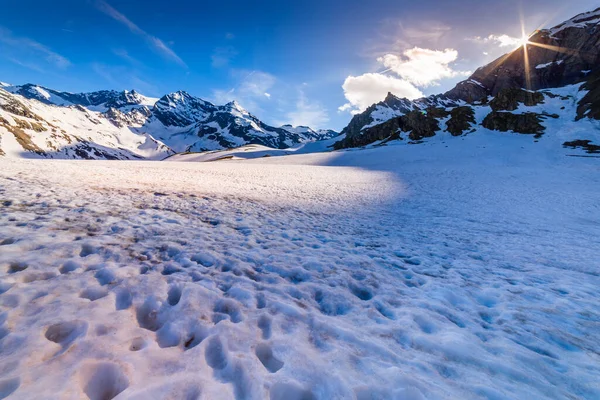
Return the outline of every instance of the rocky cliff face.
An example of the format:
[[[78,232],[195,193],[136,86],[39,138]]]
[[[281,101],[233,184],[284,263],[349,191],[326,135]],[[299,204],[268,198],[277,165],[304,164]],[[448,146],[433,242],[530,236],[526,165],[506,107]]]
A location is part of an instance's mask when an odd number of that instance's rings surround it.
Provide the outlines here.
[[[349,124],[342,132],[345,136],[333,146],[338,149],[363,146],[376,142],[398,139],[419,140],[445,132],[458,136],[476,130],[478,126],[491,130],[529,134],[540,136],[545,132],[549,120],[560,118],[589,118],[600,119],[600,8],[593,11],[579,15],[553,28],[538,31],[529,39],[530,43],[511,52],[478,70],[470,77],[445,94],[415,100],[401,99],[389,94],[385,100],[370,107],[364,112],[353,117]],[[565,96],[546,89],[565,87],[569,85],[579,85],[576,89],[583,94]],[[568,108],[574,102],[578,102],[576,115],[559,115],[561,110]],[[555,110],[554,103],[562,101],[564,105]],[[552,100],[548,107],[547,100]]]

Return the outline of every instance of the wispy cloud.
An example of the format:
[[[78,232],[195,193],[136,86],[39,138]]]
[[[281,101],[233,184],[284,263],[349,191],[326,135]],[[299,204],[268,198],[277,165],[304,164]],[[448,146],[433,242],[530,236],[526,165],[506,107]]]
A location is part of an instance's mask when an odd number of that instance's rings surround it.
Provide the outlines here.
[[[178,64],[183,67],[187,68],[187,66],[183,60],[169,47],[160,39],[146,32],[124,15],[114,8],[104,0],[96,0],[95,4],[98,9],[110,17],[126,26],[131,32],[143,38],[151,48],[165,58],[170,60]]]
[[[440,48],[447,47],[446,41],[452,31],[451,27],[439,21],[431,20],[404,21],[392,18],[382,20],[376,31],[376,36],[366,40],[365,47],[361,52],[362,55],[369,58],[376,58],[388,53],[400,53],[415,46],[426,48]]]
[[[212,96],[215,103],[222,104],[234,100],[238,101],[239,103],[253,113],[257,113],[262,111],[260,103],[271,99],[270,89],[274,86],[277,80],[274,76],[266,72],[256,70],[252,71],[240,70],[233,70],[232,73],[238,81],[237,86],[228,90],[214,90]]]
[[[95,73],[106,81],[112,88],[121,90],[124,89],[134,89],[139,92],[149,96],[160,95],[159,90],[156,86],[139,76],[139,72],[123,66],[114,66],[96,62],[91,64],[91,68]]]
[[[114,76],[110,69],[107,65],[99,63],[93,63],[92,65],[92,69],[95,73],[101,77],[112,86],[114,87],[118,87],[119,85],[116,78]]]
[[[467,40],[478,43],[485,43],[483,44],[492,43],[497,45],[500,47],[516,47],[522,43],[523,39],[515,37],[512,37],[506,34],[498,35],[491,34],[486,37],[475,36],[477,37],[467,38]]]
[[[228,66],[230,62],[238,53],[232,46],[227,46],[225,47],[217,47],[213,52],[211,56],[211,63],[213,67],[218,68]]]
[[[27,68],[40,73],[45,73],[45,71],[39,65],[27,62],[22,61],[12,57],[7,57],[7,60],[13,63],[22,67]]]
[[[67,58],[52,50],[46,46],[30,38],[15,36],[10,30],[0,27],[0,43],[3,43],[18,51],[25,51],[33,53],[38,56],[40,55],[49,63],[54,65],[59,68],[65,68],[71,65],[71,63]]]
[[[113,54],[114,54],[119,57],[131,64],[137,67],[144,67],[144,64],[140,61],[132,56],[131,56],[127,50],[118,48],[119,49],[112,49]]]
[[[324,128],[329,121],[329,117],[326,109],[318,102],[310,102],[303,89],[299,89],[299,95],[296,104],[296,108],[286,114],[287,123],[289,123],[294,126],[308,126],[314,129],[320,128]]]

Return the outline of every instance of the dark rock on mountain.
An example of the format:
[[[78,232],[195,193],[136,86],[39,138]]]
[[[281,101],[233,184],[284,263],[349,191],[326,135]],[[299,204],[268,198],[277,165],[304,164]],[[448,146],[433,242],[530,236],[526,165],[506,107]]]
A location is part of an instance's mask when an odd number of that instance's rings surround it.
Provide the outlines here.
[[[456,100],[462,100],[470,104],[475,104],[487,101],[487,98],[489,94],[489,90],[480,83],[471,79],[470,79],[460,82],[452,89],[445,94],[450,98]]]
[[[600,69],[597,72],[590,76],[589,80],[582,87],[583,90],[588,90],[588,92],[579,102],[577,110],[577,120],[581,119],[585,117],[596,119],[600,119]]]
[[[385,140],[402,139],[399,134],[401,132],[410,132],[408,136],[410,140],[421,140],[422,138],[434,136],[436,131],[440,130],[438,119],[446,117],[449,113],[442,108],[430,107],[425,110],[420,110],[410,111],[399,117],[393,118],[385,122],[363,130],[360,134],[351,135],[347,134],[345,138],[334,144],[334,149],[340,149],[350,147],[360,147],[381,140]]]
[[[600,153],[600,146],[592,144],[590,140],[573,140],[575,141],[570,141],[563,143],[563,146],[575,149],[578,148],[584,149],[587,153],[594,154]]]
[[[472,107],[466,106],[461,106],[455,108],[450,111],[450,115],[451,117],[446,124],[447,126],[447,131],[449,132],[454,136],[460,136],[466,131],[470,130],[476,122],[474,116],[474,111]]]
[[[143,125],[148,119],[152,114],[151,110],[146,107],[141,107],[135,109],[128,112],[123,112],[117,108],[111,108],[103,114],[107,119],[111,121],[114,125],[118,127],[122,127],[136,125]]]
[[[354,116],[347,127],[342,130],[341,134],[345,134],[345,138],[335,144],[334,148],[338,149],[350,147],[362,146],[370,143],[376,140],[382,140],[385,133],[395,125],[392,123],[388,124],[381,128],[373,129],[374,127],[387,121],[405,115],[412,113],[418,114],[427,113],[429,119],[441,118],[447,116],[446,107],[452,107],[458,104],[442,95],[437,95],[419,99],[412,101],[405,98],[399,98],[390,93],[387,96],[383,101],[373,105],[368,108],[363,112]],[[408,117],[411,122],[401,121],[397,122],[399,127],[403,127],[403,131],[412,131],[415,126],[418,132],[423,128],[422,124],[418,122],[419,117],[413,115]],[[415,133],[416,137],[421,134]],[[369,138],[378,138],[373,140]]]
[[[538,114],[529,112],[520,114],[514,114],[509,112],[493,111],[486,116],[482,123],[483,127],[492,130],[502,131],[503,132],[512,131],[516,133],[527,134],[535,134],[539,135],[543,134],[545,128],[541,125],[542,117]]]
[[[343,140],[336,142],[333,146],[334,149],[339,149],[364,146],[377,141],[384,140],[390,140],[397,138],[399,130],[401,130],[400,125],[401,121],[400,118],[393,118],[385,122],[364,130],[361,134],[347,135]]]
[[[544,97],[542,93],[529,91],[518,88],[504,88],[489,102],[489,104],[493,111],[513,111],[517,109],[520,102],[526,106],[533,106],[544,102]]]
[[[379,109],[389,110],[390,114],[403,114],[411,111],[415,109],[415,104],[410,100],[403,98],[399,98],[390,93],[387,96],[383,101],[373,105],[368,108],[362,113],[354,115],[347,127],[342,130],[341,134],[346,134],[347,137],[354,137],[360,134],[361,130],[366,126],[374,123],[373,113]]]
[[[440,130],[439,123],[436,117],[436,112],[439,116],[440,109],[433,108],[436,111],[430,112],[412,111],[401,117],[400,118],[402,122],[401,127],[402,131],[406,132],[410,132],[409,137],[412,140],[420,140],[427,137],[434,137],[436,131]],[[445,117],[447,114],[441,117]]]

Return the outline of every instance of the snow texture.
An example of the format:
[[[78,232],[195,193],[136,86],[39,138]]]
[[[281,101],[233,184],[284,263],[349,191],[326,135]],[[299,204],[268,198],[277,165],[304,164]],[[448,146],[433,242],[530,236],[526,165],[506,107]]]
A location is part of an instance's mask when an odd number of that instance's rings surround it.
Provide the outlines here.
[[[571,156],[585,153],[556,146],[556,139],[483,131],[464,137],[438,136],[420,145],[399,145],[370,149],[207,163],[28,160],[0,159],[0,397],[31,399],[449,399],[594,399],[600,397],[600,316],[598,288],[600,284],[600,177],[597,158]]]

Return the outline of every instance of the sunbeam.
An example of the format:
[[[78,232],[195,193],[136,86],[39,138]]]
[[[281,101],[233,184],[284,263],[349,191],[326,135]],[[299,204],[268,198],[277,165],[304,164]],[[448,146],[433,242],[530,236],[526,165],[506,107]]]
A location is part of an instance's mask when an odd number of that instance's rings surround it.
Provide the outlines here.
[[[532,85],[531,84],[531,76],[529,58],[528,49],[527,45],[529,42],[529,36],[525,32],[525,27],[524,22],[522,17],[521,20],[521,29],[522,33],[521,40],[521,45],[523,49],[524,61],[524,69],[525,67],[524,74],[525,72],[526,89],[531,90]]]

